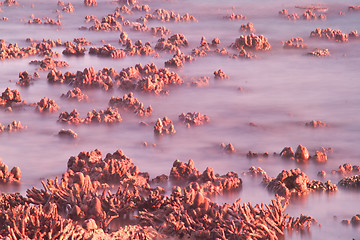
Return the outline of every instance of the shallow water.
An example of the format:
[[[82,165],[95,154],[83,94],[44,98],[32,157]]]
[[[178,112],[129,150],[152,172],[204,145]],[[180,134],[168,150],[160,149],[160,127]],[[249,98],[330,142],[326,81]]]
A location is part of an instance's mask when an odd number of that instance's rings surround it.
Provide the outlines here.
[[[256,53],[258,59],[246,60],[215,56],[203,57],[178,69],[171,69],[186,80],[183,86],[171,88],[169,96],[157,96],[137,92],[133,95],[146,105],[151,104],[154,110],[151,117],[144,119],[138,118],[129,113],[122,112],[123,122],[119,124],[70,126],[56,122],[60,113],[40,114],[29,108],[11,112],[0,111],[0,122],[4,125],[16,120],[29,127],[21,132],[0,134],[0,156],[9,167],[18,166],[22,169],[22,184],[17,187],[2,187],[1,191],[19,191],[23,194],[32,186],[41,187],[40,180],[60,176],[66,170],[68,158],[82,151],[90,151],[99,148],[104,155],[121,148],[142,171],[147,171],[152,178],[163,173],[169,174],[174,159],[185,161],[193,159],[197,168],[202,171],[208,166],[214,168],[215,172],[222,174],[232,171],[242,174],[252,166],[261,167],[271,176],[275,176],[282,171],[299,167],[311,179],[318,179],[317,173],[324,169],[333,183],[337,183],[342,177],[330,173],[346,162],[359,165],[360,153],[360,107],[359,82],[360,40],[341,43],[309,38],[310,32],[316,29],[329,27],[346,33],[359,28],[360,12],[347,12],[347,6],[359,4],[357,1],[322,1],[316,2],[328,7],[327,20],[301,21],[289,21],[279,16],[278,12],[285,8],[300,15],[304,11],[294,6],[313,3],[309,1],[264,1],[229,1],[225,3],[216,1],[143,1],[151,7],[151,12],[157,8],[172,9],[182,14],[187,11],[199,20],[195,23],[175,23],[149,22],[147,26],[166,26],[173,33],[183,33],[189,41],[189,47],[181,49],[186,54],[199,45],[202,35],[209,43],[215,36],[221,40],[220,46],[235,54],[229,47],[241,34],[240,25],[252,21],[258,33],[267,37],[272,46],[272,51]],[[96,46],[103,46],[102,40],[118,48],[119,32],[94,32],[78,29],[82,26],[92,26],[84,21],[85,15],[95,15],[99,18],[113,12],[118,5],[110,1],[98,1],[98,7],[84,7],[82,1],[74,2],[75,13],[62,13],[62,26],[36,25],[25,24],[31,16],[56,18],[57,1],[34,1],[19,1],[20,7],[2,7],[1,17],[8,17],[9,21],[0,22],[1,37],[7,44],[17,42],[20,47],[28,46],[25,38],[71,41],[77,37],[85,37]],[[304,213],[317,219],[322,227],[312,227],[308,233],[287,233],[285,239],[344,239],[359,238],[359,229],[342,225],[340,220],[349,219],[359,212],[359,192],[340,190],[334,194],[312,193],[300,199],[293,199],[287,210],[293,217]],[[77,109],[83,117],[91,109],[105,109],[111,96],[123,96],[127,91],[115,89],[108,92],[101,90],[84,90],[91,100],[86,103],[70,102],[59,97],[70,90],[72,86],[48,84],[46,78],[47,72],[39,72],[41,78],[28,88],[15,85],[20,71],[34,72],[38,66],[29,65],[30,61],[41,57],[30,58],[0,61],[0,92],[8,87],[19,90],[23,99],[30,103],[37,102],[45,96],[54,100],[61,108],[61,112]],[[140,63],[144,65],[153,62],[160,68],[171,54],[160,52],[160,57],[127,57],[123,59],[107,59],[94,56],[72,57],[61,56],[58,60],[65,60],[71,66],[60,70],[74,72],[92,66],[96,70],[113,67],[119,72],[124,68]],[[296,149],[299,144],[306,146],[311,154],[323,147],[331,147],[335,151],[329,154],[327,164],[299,164],[272,156],[273,151],[279,153],[285,145]],[[254,203],[269,202],[275,197],[260,185],[261,180],[242,175],[244,186],[239,194],[215,198],[219,202],[231,202],[237,198]],[[210,123],[204,126],[187,128],[178,121],[178,116],[183,112],[198,112],[210,116]],[[166,115],[174,121],[177,133],[173,136],[155,137],[153,131],[153,122]],[[283,49],[281,42],[298,36],[303,38],[309,49],[293,50]],[[149,33],[140,33],[124,28],[133,42],[140,39],[154,47],[158,39]],[[202,88],[187,87],[188,78],[200,76],[210,76],[210,86]],[[77,140],[58,139],[57,133],[61,128],[72,128],[79,136]],[[333,56],[326,58],[308,57],[306,53],[316,48],[328,48]],[[318,119],[330,125],[326,128],[314,129],[305,127],[303,123]],[[234,154],[224,154],[219,146],[221,142],[233,144],[238,151]],[[271,153],[268,158],[248,159],[245,154],[249,151]],[[233,12],[247,16],[248,20],[230,21],[222,18]],[[217,80],[213,79],[213,72],[221,68],[231,79]],[[125,17],[133,21],[145,13],[136,13]],[[151,144],[156,143],[157,147],[143,147],[145,141]],[[141,120],[151,124],[147,127],[138,126]],[[61,54],[63,47],[53,49]],[[249,126],[250,122],[256,123],[256,127]],[[345,15],[338,15],[339,11],[344,11]]]

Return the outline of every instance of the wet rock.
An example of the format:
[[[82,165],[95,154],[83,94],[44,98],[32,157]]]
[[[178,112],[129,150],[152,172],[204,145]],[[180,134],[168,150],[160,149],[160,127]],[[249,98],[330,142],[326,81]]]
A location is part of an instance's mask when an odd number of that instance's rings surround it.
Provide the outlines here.
[[[165,66],[168,67],[182,67],[185,62],[190,62],[196,60],[193,57],[189,55],[185,55],[185,54],[180,52],[180,50],[178,50],[176,54],[169,60],[165,62]]]
[[[351,219],[350,223],[355,226],[356,226],[360,225],[360,214],[356,214],[358,215],[353,216]]]
[[[51,42],[47,41],[43,40],[43,41],[38,43],[34,42],[32,43],[32,47],[35,48],[37,54],[42,57],[49,58],[55,58],[60,56],[60,54],[52,50],[52,47],[56,46],[55,43],[56,42],[49,41]]]
[[[169,178],[172,180],[178,181],[187,179],[191,174],[195,176],[199,176],[201,173],[194,167],[194,163],[192,159],[190,159],[187,164],[179,161],[180,160],[176,160],[173,164],[173,166],[170,172],[170,174]]]
[[[319,171],[317,175],[322,178],[325,178],[327,174],[326,173],[324,170],[320,170],[322,171]]]
[[[267,175],[267,173],[260,167],[257,168],[253,166],[250,168],[249,168],[248,172],[245,174],[249,174],[250,176],[259,177],[266,177]]]
[[[4,162],[3,164],[1,157],[0,159],[0,183],[4,184],[19,183],[20,183],[21,176],[21,172],[20,168],[16,166],[11,169],[11,171],[9,171],[8,167]]]
[[[11,59],[21,58],[28,57],[34,55],[35,55],[39,52],[38,51],[36,48],[30,47],[24,48],[20,48],[17,43],[14,44],[10,43],[7,45],[6,45],[4,40],[0,40],[0,60]]]
[[[62,52],[63,55],[70,56],[81,56],[85,55],[86,48],[82,47],[81,43],[76,45],[71,42],[66,42],[65,45],[66,45],[66,49]]]
[[[315,14],[310,10],[306,10],[306,11],[302,16],[303,19],[306,20],[315,20],[317,18]]]
[[[150,8],[149,5],[144,5],[140,4],[142,5],[138,4],[134,4],[131,9],[131,10],[135,12],[135,11],[142,12],[150,12]]]
[[[247,52],[243,47],[241,48],[240,49],[239,54],[232,57],[236,58],[240,57],[239,58],[247,59],[251,59],[256,58],[256,55],[250,52]]]
[[[178,160],[174,164],[175,172],[179,173],[183,182],[187,182],[188,186],[183,189],[175,185],[169,198],[161,195],[164,191],[159,187],[152,189],[148,187],[148,178],[144,178],[137,168],[132,163],[120,150],[103,158],[99,149],[91,152],[82,152],[78,156],[69,158],[68,170],[60,181],[48,179],[47,184],[43,182],[44,190],[33,188],[27,191],[28,201],[35,205],[31,209],[33,215],[48,223],[41,226],[54,226],[58,224],[66,227],[60,232],[72,238],[87,239],[97,237],[105,239],[136,236],[142,239],[158,239],[166,237],[175,237],[206,236],[212,240],[220,236],[224,239],[241,238],[248,238],[254,234],[268,238],[277,239],[278,234],[283,235],[284,229],[295,229],[300,230],[309,226],[316,221],[311,217],[302,215],[297,219],[283,213],[289,202],[278,197],[269,204],[252,206],[251,203],[240,205],[240,200],[233,203],[220,205],[213,202],[207,196],[233,190],[238,190],[241,186],[241,181],[235,173],[231,172],[223,176],[214,173],[213,168],[207,168],[202,174],[196,170],[192,161],[182,165]],[[104,228],[108,232],[110,222],[116,218],[121,219],[137,212],[134,221],[136,225],[120,228],[114,232],[104,233]],[[113,180],[121,185],[124,190],[119,189],[116,194],[106,190],[106,183],[103,193],[99,193],[100,182],[108,182]],[[10,215],[11,222],[10,229],[15,227],[19,220],[12,221],[14,215]],[[24,234],[31,230],[40,229],[40,226],[33,226],[29,230],[26,224]],[[72,214],[67,214],[68,219],[64,220],[60,215],[67,211]],[[15,208],[20,205],[10,206],[12,211],[25,212]],[[72,218],[83,220],[79,222],[83,227],[77,225]],[[147,189],[147,197],[143,197],[140,193]],[[233,226],[242,226],[241,231],[237,231]],[[36,205],[40,205],[40,211],[36,211]],[[51,218],[45,218],[42,216],[48,216],[51,212]],[[244,221],[248,224],[241,225]],[[200,231],[196,228],[205,229]],[[59,233],[55,231],[50,234]]]
[[[68,91],[66,94],[62,94],[61,97],[64,98],[72,100],[81,101],[86,101],[88,100],[88,96],[82,92],[80,88],[73,88],[73,89]]]
[[[144,17],[148,20],[158,20],[164,22],[168,22],[172,21],[177,22],[184,22],[197,21],[195,17],[192,16],[187,13],[186,14],[182,16],[178,13],[173,12],[175,11],[170,11],[163,9],[156,9],[152,14],[148,14]]]
[[[231,13],[230,15],[224,16],[224,19],[228,19],[230,21],[239,20],[243,20],[247,19],[247,17],[240,14]]]
[[[17,85],[22,86],[30,86],[30,85],[34,79],[33,78],[27,71],[23,71],[25,72],[20,72],[19,75],[19,79],[20,77],[19,81],[16,82]]]
[[[76,109],[73,110],[73,111],[69,113],[67,112],[63,112],[59,115],[58,122],[66,123],[71,124],[79,124],[84,123],[85,119],[84,118],[80,118],[80,114],[78,113]]]
[[[39,24],[52,25],[56,25],[60,26],[62,24],[60,19],[54,20],[56,19],[52,19],[48,17],[44,17],[43,20],[43,21],[39,18],[32,17],[27,23],[30,24]]]
[[[73,139],[77,138],[78,135],[73,130],[69,129],[67,130],[63,129],[59,131],[58,134],[60,137],[73,138]]]
[[[188,42],[188,41],[183,34],[174,34],[166,40],[163,38],[159,39],[156,45],[155,46],[155,50],[158,50],[170,52],[174,52],[176,53],[180,47],[187,47],[189,43]]]
[[[269,153],[268,152],[262,153],[258,153],[250,151],[249,151],[246,156],[249,158],[253,158],[264,157],[268,157],[269,155]]]
[[[319,163],[323,163],[327,162],[327,157],[326,153],[320,152],[321,151],[316,151],[314,156],[310,158],[313,160]]]
[[[82,225],[84,229],[89,230],[94,230],[98,228],[98,227],[94,219],[88,219],[84,221],[83,225]]]
[[[349,35],[349,39],[355,39],[359,38],[359,35],[357,30],[354,30],[350,32]]]
[[[10,106],[10,108],[13,103],[20,103],[22,100],[20,94],[18,90],[10,90],[10,88],[6,88],[4,92],[2,94],[0,98],[0,106],[7,107],[5,106]]]
[[[124,21],[123,15],[122,17],[119,12],[115,11],[114,14],[110,14],[107,16],[103,17],[101,21],[100,21],[97,19],[93,19],[94,23],[94,25],[89,28],[89,30],[94,31],[122,31],[122,23],[120,23]]]
[[[36,110],[39,112],[55,112],[59,110],[60,108],[55,102],[54,100],[49,99],[46,97],[44,97],[38,102],[36,106]]]
[[[97,6],[97,1],[95,0],[84,0],[84,5],[89,6]]]
[[[58,83],[61,84],[65,82],[65,78],[60,70],[59,71],[55,68],[53,69],[49,72],[47,76],[48,82],[54,84]]]
[[[154,129],[155,136],[156,135],[160,136],[163,135],[172,135],[176,133],[176,131],[174,127],[173,122],[165,116],[163,119],[161,119],[159,118],[155,124]]]
[[[58,60],[53,60],[52,58],[48,57],[44,58],[46,59],[40,60],[34,60],[30,62],[30,64],[39,65],[40,65],[38,69],[41,71],[53,70],[53,68],[56,72],[56,68],[64,67],[68,67],[69,65],[67,62]]]
[[[132,28],[132,30],[140,32],[145,32],[149,31],[149,29],[145,23],[133,22],[125,21],[124,24],[124,26],[131,26]]]
[[[130,67],[122,70],[117,78],[117,85],[122,89],[131,91],[136,90],[144,92],[148,92],[158,94],[166,94],[169,92],[163,88],[168,86],[172,86],[181,85],[183,81],[176,73],[168,71],[170,69],[164,68],[158,69],[155,64],[148,64],[143,67],[141,64],[138,64],[134,67]]]
[[[227,79],[230,77],[224,73],[222,69],[217,70],[219,71],[214,71],[214,75],[215,79]]]
[[[324,50],[319,49],[315,49],[313,52],[309,52],[308,55],[312,56],[321,57],[326,57],[331,56],[330,51],[327,49],[322,49]]]
[[[360,5],[358,6],[349,6],[348,9],[350,11],[360,11]]]
[[[307,149],[307,148],[301,145],[300,144],[297,148],[296,152],[295,153],[295,159],[298,161],[307,161],[309,158],[309,153]]]
[[[13,6],[17,6],[20,4],[15,0],[6,0],[2,3],[6,6],[10,6],[8,7]]]
[[[144,104],[134,97],[132,92],[128,93],[130,94],[126,94],[122,97],[124,98],[116,97],[112,97],[109,102],[110,106],[122,109],[126,109],[126,110],[134,112],[137,115],[141,117],[146,117],[150,116],[152,112],[152,108],[150,104],[146,109],[144,106]]]
[[[360,187],[360,175],[356,175],[351,177],[346,177],[344,178],[339,181],[338,186],[343,187],[341,188],[352,189],[359,189]]]
[[[205,76],[201,76],[203,77],[193,78],[190,79],[191,81],[190,85],[194,87],[204,87],[209,86],[209,81],[210,77]]]
[[[309,179],[308,178],[301,170],[297,168],[298,169],[294,169],[287,171],[283,170],[277,177],[269,182],[266,187],[269,190],[281,196],[285,196],[288,197],[292,195],[293,194],[300,195],[304,194],[308,192],[308,189],[307,184],[309,183]]]
[[[211,50],[210,46],[212,47],[216,46],[215,47],[219,44],[220,44],[220,40],[218,39],[212,41],[215,43],[210,44],[207,42],[204,36],[203,35],[200,41],[200,46],[196,47],[198,48],[193,49],[191,54],[194,56],[198,56],[202,57],[207,55]],[[214,49],[216,50],[212,51],[214,53],[218,53],[219,49]],[[228,55],[227,53],[223,55]]]
[[[139,40],[137,41],[133,44],[129,38],[126,42],[126,46],[124,50],[128,56],[147,56],[152,55],[156,52],[155,51],[151,46],[149,42],[147,42],[144,44]]]
[[[148,177],[145,173],[141,173],[135,165],[133,164],[131,159],[124,155],[120,149],[112,154],[108,153],[103,159],[102,154],[97,148],[96,150],[89,152],[82,152],[78,154],[78,156],[71,157],[68,162],[68,169],[69,177],[74,178],[73,174],[78,172],[90,177],[91,181],[97,181],[101,183],[118,183],[122,186],[126,186],[126,185],[142,187],[147,185],[148,181]]]
[[[263,35],[257,36],[253,33],[249,35],[244,35],[240,36],[240,38],[235,39],[235,43],[231,44],[231,47],[234,48],[239,49],[243,48],[245,49],[262,50],[266,51],[271,49],[271,45]]]
[[[300,17],[295,13],[289,14],[288,10],[286,9],[282,9],[284,10],[279,11],[279,15],[284,16],[282,17],[289,19],[287,20],[292,20],[294,21],[299,19]]]
[[[159,27],[152,27],[150,30],[152,34],[152,35],[160,37],[164,37],[172,33],[171,32],[171,31],[163,26]]]
[[[326,127],[327,125],[327,124],[319,120],[317,121],[313,120],[304,124],[306,125],[304,126],[311,127],[315,127],[313,128],[322,127]]]
[[[345,163],[345,164],[338,166],[340,167],[336,170],[333,170],[332,173],[336,173],[344,175],[349,174],[356,173],[360,173],[360,166],[356,165],[352,165],[349,163]]]
[[[121,49],[117,49],[109,44],[108,44],[98,48],[94,47],[91,47],[89,51],[89,54],[92,55],[97,55],[103,57],[110,57],[115,59],[127,57],[125,51]]]
[[[280,156],[283,158],[294,158],[295,156],[295,154],[291,147],[285,147],[282,151],[281,149]]]
[[[75,43],[83,46],[87,45],[91,45],[91,41],[90,43],[85,37],[82,37],[78,38],[74,38],[73,41]]]
[[[93,67],[89,67],[91,68],[86,68],[82,71],[78,71],[75,73],[68,72],[63,76],[55,72],[55,79],[59,78],[60,82],[68,83],[70,85],[81,88],[100,88],[106,91],[113,87],[113,78],[116,78],[117,72],[113,69],[104,68],[96,72]],[[48,76],[48,80],[51,81],[54,74]]]
[[[13,132],[18,131],[24,129],[28,128],[27,127],[27,126],[22,125],[20,121],[13,121],[13,122],[7,125],[6,127],[4,126],[0,123],[0,133],[3,132]]]
[[[308,189],[310,189],[316,191],[322,191],[333,192],[337,191],[337,186],[335,184],[331,184],[331,181],[329,180],[324,183],[323,183],[320,181],[313,180],[308,183]]]
[[[295,219],[288,216],[283,218],[283,212],[288,203],[282,204],[280,197],[272,201],[272,204],[267,205],[267,210],[265,207],[257,205],[254,207],[249,203],[241,205],[239,199],[233,206],[226,204],[220,206],[215,204],[210,200],[202,195],[199,191],[196,195],[196,201],[188,198],[186,192],[184,200],[175,194],[158,209],[153,212],[142,211],[139,215],[139,219],[142,224],[158,227],[160,232],[186,238],[194,237],[204,239],[230,239],[234,238],[243,239],[251,238],[251,236],[262,236],[266,239],[277,239],[277,234],[283,235],[284,228],[295,228],[300,229],[307,226],[316,221],[312,218],[308,216],[301,216]],[[235,228],[241,222],[247,222],[242,227],[241,231],[236,231]],[[265,222],[265,217],[261,217],[261,212],[270,217]],[[178,206],[178,202],[189,203]],[[200,227],[203,230],[195,230]]]
[[[93,21],[97,20],[97,16],[91,15],[87,15],[86,17],[85,15],[85,20],[87,23],[91,22],[95,22]]]
[[[66,3],[68,4],[63,5],[62,11],[65,12],[66,12],[70,13],[75,11],[75,10],[74,6],[70,3]]]
[[[255,33],[256,31],[256,29],[254,27],[252,22],[248,22],[247,24],[243,24],[241,25],[240,30],[244,32]]]
[[[326,39],[330,40],[334,40],[338,42],[347,42],[349,37],[348,34],[344,33],[343,34],[340,30],[336,30],[329,28],[323,29],[317,28],[316,30],[311,32],[310,37],[315,38]]]
[[[98,112],[95,110],[93,110],[87,113],[87,117],[84,119],[84,123],[110,123],[121,122],[122,120],[122,118],[120,114],[117,110],[110,107],[105,110],[101,110]]]
[[[228,153],[232,153],[236,152],[236,150],[232,144],[230,143],[226,145],[225,143],[221,143],[221,145],[220,145],[224,151]]]
[[[284,42],[283,43],[283,48],[288,49],[301,49],[308,48],[308,46],[307,45],[303,43],[303,39],[299,37],[295,38],[292,38]]]
[[[127,33],[124,31],[123,30],[120,34],[119,43],[123,45],[124,47],[129,39],[130,41],[130,38],[129,38]]]
[[[157,184],[162,183],[167,183],[169,178],[167,175],[163,174],[161,175],[160,175],[151,180],[151,183]]]
[[[207,115],[203,115],[197,112],[192,113],[190,112],[186,113],[188,114],[183,113],[180,115],[179,116],[179,120],[185,123],[187,127],[194,126],[202,125],[210,121],[209,117]]]

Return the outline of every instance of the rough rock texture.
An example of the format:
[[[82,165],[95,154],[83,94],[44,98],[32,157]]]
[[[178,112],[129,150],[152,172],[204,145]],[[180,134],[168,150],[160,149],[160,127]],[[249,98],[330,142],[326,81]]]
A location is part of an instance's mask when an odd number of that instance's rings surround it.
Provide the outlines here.
[[[126,109],[126,110],[134,112],[137,115],[141,117],[146,117],[150,116],[152,112],[152,108],[150,104],[146,109],[144,106],[144,104],[134,97],[132,92],[128,93],[130,94],[126,94],[122,97],[124,98],[116,97],[112,97],[109,102],[110,106],[122,109]]]
[[[159,118],[155,124],[154,129],[155,136],[156,135],[160,136],[163,135],[172,135],[176,133],[176,131],[172,121],[165,116],[163,119],[161,119]]]
[[[9,171],[9,170],[8,166],[4,163],[3,164],[1,157],[0,160],[0,182],[1,184],[20,183],[21,176],[21,172],[20,168],[16,166],[14,167]]]
[[[66,112],[62,112],[59,116],[58,121],[63,123],[74,124],[79,124],[83,123],[87,124],[92,123],[112,123],[121,122],[122,118],[120,114],[117,110],[110,107],[105,110],[100,110],[99,112],[94,109],[94,110],[88,112],[86,118],[80,118],[80,114],[78,113],[76,109],[75,109],[70,113]]]
[[[258,50],[262,50],[266,51],[271,49],[271,45],[263,35],[257,36],[253,33],[249,35],[243,35],[236,39],[234,44],[230,45],[234,48],[239,49],[243,48],[248,49]]]
[[[80,88],[73,88],[73,89],[68,91],[66,94],[62,94],[61,97],[64,98],[72,100],[76,100],[80,102],[81,101],[86,101],[88,100],[88,96],[82,92]]]
[[[185,123],[187,127],[193,126],[202,125],[210,121],[209,117],[207,115],[203,115],[197,112],[192,113],[190,112],[186,113],[182,113],[180,116],[179,114],[179,120]]]
[[[55,102],[54,100],[49,99],[46,97],[44,97],[38,102],[36,106],[36,110],[39,112],[57,112],[60,108]]]

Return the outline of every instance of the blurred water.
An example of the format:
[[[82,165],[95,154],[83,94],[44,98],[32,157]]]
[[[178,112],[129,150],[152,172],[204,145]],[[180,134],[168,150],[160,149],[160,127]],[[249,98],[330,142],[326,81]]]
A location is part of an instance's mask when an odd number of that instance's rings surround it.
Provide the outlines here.
[[[360,152],[360,111],[359,78],[360,40],[343,43],[309,39],[310,32],[318,28],[330,27],[347,33],[355,29],[359,30],[360,14],[347,12],[347,6],[358,4],[358,1],[327,1],[315,2],[329,7],[326,21],[289,21],[278,16],[278,12],[284,8],[300,14],[304,11],[294,6],[314,3],[310,1],[276,1],[228,1],[224,2],[212,1],[146,1],[152,11],[158,8],[172,9],[182,14],[188,11],[199,20],[195,23],[173,23],[149,22],[148,26],[166,26],[173,33],[183,33],[189,41],[189,47],[181,49],[186,54],[199,45],[202,35],[209,43],[215,36],[221,40],[220,47],[224,47],[233,53],[237,52],[228,48],[241,34],[240,25],[251,21],[259,34],[265,34],[272,46],[272,51],[264,53],[257,53],[257,59],[251,60],[231,59],[226,57],[208,56],[186,64],[181,69],[173,69],[188,82],[189,77],[210,76],[210,85],[202,89],[184,86],[171,88],[169,96],[157,96],[135,92],[135,96],[147,106],[151,104],[154,110],[152,117],[143,120],[149,123],[148,127],[139,126],[140,119],[128,113],[122,113],[123,123],[110,125],[87,125],[73,126],[57,123],[59,113],[43,114],[36,113],[32,108],[11,112],[0,111],[0,122],[5,125],[17,119],[29,128],[17,133],[0,133],[0,156],[10,168],[15,165],[22,169],[22,184],[16,188],[2,188],[3,191],[19,191],[23,193],[32,186],[41,187],[40,179],[59,177],[66,170],[68,158],[82,151],[90,151],[98,148],[105,154],[120,149],[133,160],[140,170],[149,172],[152,178],[163,173],[169,174],[173,161],[193,159],[197,168],[202,172],[208,166],[213,167],[217,173],[224,174],[230,170],[240,174],[247,171],[250,166],[260,166],[271,176],[275,176],[284,169],[300,168],[312,179],[318,179],[317,172],[324,169],[328,174],[327,178],[337,183],[341,177],[329,173],[343,163],[359,164]],[[119,32],[94,32],[78,29],[82,26],[92,26],[83,19],[87,15],[95,15],[99,18],[113,12],[118,5],[110,1],[98,1],[98,7],[86,8],[81,1],[74,2],[75,13],[61,13],[63,26],[33,25],[25,24],[31,16],[56,18],[57,1],[20,1],[20,7],[2,7],[1,17],[8,17],[9,21],[0,22],[0,37],[8,43],[18,43],[21,48],[28,45],[25,38],[71,41],[77,37],[85,37],[96,46],[103,46],[102,40],[119,48]],[[294,216],[305,214],[315,217],[322,227],[312,227],[308,234],[288,233],[285,239],[350,239],[359,237],[358,229],[341,225],[341,221],[359,213],[359,193],[341,190],[334,194],[311,194],[303,198],[293,200],[287,211]],[[27,89],[15,85],[20,71],[35,72],[37,67],[28,63],[40,57],[32,57],[23,59],[0,61],[0,92],[8,87],[19,90],[23,99],[35,103],[45,96],[54,100],[61,107],[61,111],[72,111],[75,107],[83,116],[92,109],[105,109],[111,96],[121,96],[127,92],[117,89],[107,92],[100,90],[84,90],[91,100],[87,103],[70,102],[59,97],[73,87],[64,85],[49,86],[46,79],[47,72],[40,72],[41,78]],[[124,68],[140,63],[145,64],[153,62],[161,68],[171,55],[160,52],[160,57],[127,57],[123,59],[106,59],[88,55],[81,57],[59,57],[69,63],[70,67],[60,70],[74,72],[92,66],[97,70],[113,67],[119,72]],[[273,151],[279,153],[285,145],[295,148],[300,144],[306,146],[312,154],[322,147],[332,147],[335,152],[328,154],[328,163],[320,165],[312,163],[301,165],[272,156]],[[230,202],[237,198],[254,203],[269,202],[274,196],[266,191],[260,184],[261,180],[255,180],[243,175],[244,187],[239,194],[215,198],[219,202]],[[181,112],[196,112],[209,115],[210,123],[204,126],[187,129],[177,119]],[[174,136],[154,137],[152,123],[166,115],[174,121],[177,132]],[[303,38],[309,49],[297,50],[284,50],[280,42],[298,36]],[[149,41],[154,48],[158,39],[149,33],[140,33],[124,28],[133,42],[137,40]],[[75,140],[58,139],[57,132],[63,128],[72,128],[80,137]],[[313,58],[305,55],[316,48],[328,48],[333,56],[327,58]],[[330,126],[322,129],[305,128],[304,123],[312,120],[322,120]],[[239,150],[234,154],[224,154],[219,147],[221,142],[231,143]],[[271,157],[260,159],[247,159],[246,154],[249,150],[256,152],[269,152]],[[222,18],[233,12],[247,16],[248,20],[228,21]],[[221,68],[231,78],[226,80],[213,80],[213,72]],[[136,13],[124,17],[133,21],[145,13]],[[143,147],[145,141],[158,147]],[[257,127],[249,126],[250,122],[256,123]],[[54,49],[61,53],[63,47]],[[345,15],[338,15],[339,11],[344,11]]]

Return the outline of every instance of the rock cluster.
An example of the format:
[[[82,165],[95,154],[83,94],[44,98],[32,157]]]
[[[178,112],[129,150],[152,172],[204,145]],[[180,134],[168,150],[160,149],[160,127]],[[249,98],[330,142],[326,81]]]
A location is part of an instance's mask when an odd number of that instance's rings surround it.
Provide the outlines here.
[[[310,191],[327,191],[331,192],[333,191],[337,191],[337,186],[328,181],[324,183],[315,180],[309,181],[309,178],[298,168],[289,170],[288,171],[284,170],[275,178],[264,177],[263,182],[268,190],[277,194],[281,196],[287,197],[291,197],[293,195],[301,195],[306,194]]]
[[[230,77],[224,73],[222,69],[217,70],[219,71],[214,71],[214,77],[217,79],[227,79]]]
[[[323,29],[317,28],[316,30],[311,32],[310,37],[317,38],[332,40],[334,40],[338,42],[347,42],[349,38],[349,35],[345,33],[343,33],[339,30],[335,30],[330,28]]]
[[[10,90],[10,88],[6,88],[6,89],[2,94],[0,98],[0,106],[5,107],[11,107],[13,103],[18,103],[22,102],[21,95],[20,97],[20,92],[17,90]]]
[[[196,126],[204,124],[210,121],[209,117],[207,115],[203,115],[197,112],[192,113],[190,112],[186,113],[182,113],[180,116],[179,114],[179,120],[185,124],[188,128],[191,126]]]
[[[3,164],[1,157],[0,159],[0,182],[1,184],[16,183],[20,183],[21,177],[21,172],[20,168],[16,166],[11,169],[10,172],[8,167],[4,162]]]
[[[36,106],[36,110],[39,112],[57,112],[60,108],[55,102],[55,101],[50,99],[46,97],[44,97],[38,102]]]
[[[163,38],[159,39],[156,45],[155,46],[155,50],[158,50],[170,52],[176,52],[180,49],[179,48],[184,46],[185,47],[189,45],[188,41],[183,34],[174,34],[166,40]]]
[[[73,131],[74,130],[69,129],[67,130],[63,129],[59,131],[58,134],[61,137],[73,138],[73,139],[77,138],[78,134]]]
[[[20,121],[13,121],[13,122],[9,124],[6,126],[5,126],[0,123],[0,133],[3,132],[13,132],[18,131],[24,129],[28,128],[27,127],[27,126],[22,125]]]
[[[148,14],[144,17],[148,20],[158,20],[163,22],[167,22],[171,21],[176,22],[184,22],[197,21],[195,17],[192,16],[187,13],[186,14],[182,16],[178,13],[173,12],[175,11],[170,11],[163,9],[156,9],[152,14]]]
[[[299,37],[295,38],[292,38],[284,42],[283,43],[283,48],[288,49],[299,49],[308,48],[308,46],[307,45],[303,43],[303,39]]]
[[[86,94],[82,93],[81,89],[77,87],[78,88],[72,88],[74,89],[70,90],[65,94],[62,94],[61,97],[64,98],[73,100],[82,101],[86,101],[88,100],[88,96]]]
[[[80,115],[75,108],[71,113],[66,112],[62,112],[59,116],[58,121],[63,123],[74,124],[79,124],[83,123],[87,124],[92,123],[110,123],[121,122],[122,120],[121,116],[116,109],[110,107],[105,110],[100,110],[98,113],[95,109],[93,110],[88,112],[86,118],[80,118]]]
[[[312,56],[321,57],[326,57],[331,56],[330,51],[327,49],[321,49],[323,50],[316,48],[313,52],[309,52],[308,55]]]
[[[298,145],[298,146],[295,153],[291,147],[286,147],[280,152],[280,156],[285,159],[292,159],[297,161],[298,162],[306,162],[310,159],[316,161],[314,162],[323,163],[327,161],[327,156],[324,150],[323,152],[320,151],[315,151],[315,152],[314,156],[310,156],[309,152],[308,152],[307,148],[301,145]]]
[[[38,69],[41,71],[46,71],[50,70],[55,69],[56,72],[56,68],[64,67],[68,67],[69,65],[67,62],[58,60],[53,60],[53,59],[49,57],[46,57],[42,60],[34,60],[30,62],[30,64],[39,65],[40,65]]]
[[[125,90],[131,91],[135,90],[143,92],[146,92],[158,94],[166,94],[169,92],[164,87],[171,86],[182,85],[183,81],[176,73],[168,71],[170,69],[164,68],[158,69],[155,64],[148,64],[143,67],[141,64],[138,64],[134,67],[129,67],[121,71],[116,79],[119,87]]]
[[[126,94],[122,97],[124,98],[116,97],[112,97],[109,102],[110,106],[122,109],[125,109],[132,112],[141,117],[146,117],[150,116],[152,112],[152,108],[150,104],[146,109],[144,106],[144,104],[134,97],[132,92],[128,93],[130,94]]]
[[[163,119],[161,119],[159,118],[155,124],[154,129],[155,136],[156,135],[160,136],[163,135],[172,135],[176,133],[176,131],[172,121],[165,116]]]

